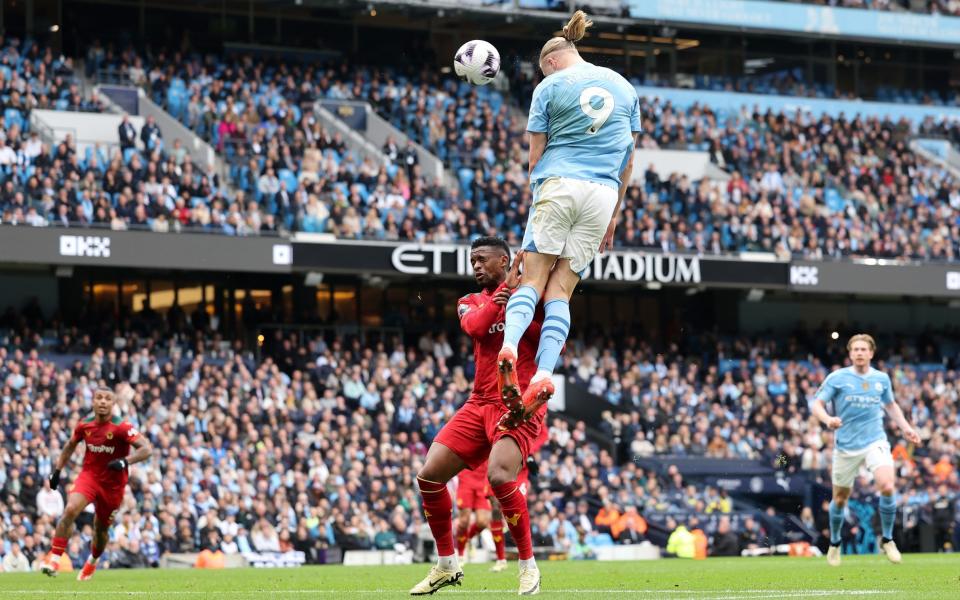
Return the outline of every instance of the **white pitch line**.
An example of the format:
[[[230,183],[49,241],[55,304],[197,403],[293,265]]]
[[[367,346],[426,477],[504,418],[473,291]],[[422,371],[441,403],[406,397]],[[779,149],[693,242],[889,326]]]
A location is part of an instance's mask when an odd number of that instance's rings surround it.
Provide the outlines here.
[[[699,600],[728,600],[736,598],[753,599],[788,597],[817,597],[841,594],[848,595],[878,595],[899,593],[895,590],[808,590],[804,591],[760,589],[754,590],[688,590],[672,589],[668,590],[648,589],[562,589],[546,588],[543,590],[555,593],[602,595],[601,594],[657,594],[680,595],[723,594],[722,596],[707,596]],[[57,593],[67,595],[95,595],[100,596],[113,594],[131,596],[156,595],[171,595],[185,596],[230,594],[234,595],[289,594],[309,594],[326,595],[349,594],[395,594],[405,591],[397,589],[359,590],[301,589],[291,590],[280,589],[262,590],[211,590],[207,591],[191,590],[150,591],[103,590],[99,591],[87,590],[5,590],[0,587],[0,594],[18,594],[33,595]],[[449,595],[464,594],[492,594],[515,593],[515,588],[508,589],[491,589],[471,590],[467,589],[445,590]]]

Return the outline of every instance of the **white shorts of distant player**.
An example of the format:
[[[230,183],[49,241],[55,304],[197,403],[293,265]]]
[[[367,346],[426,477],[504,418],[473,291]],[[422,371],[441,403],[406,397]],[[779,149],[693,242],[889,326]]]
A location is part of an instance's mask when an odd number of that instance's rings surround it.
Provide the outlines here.
[[[849,488],[853,486],[861,466],[865,465],[868,471],[873,474],[877,468],[885,466],[894,467],[890,445],[886,440],[878,440],[865,448],[854,451],[835,451],[833,458],[832,473],[832,482],[834,486]]]
[[[524,250],[569,259],[572,271],[581,274],[594,259],[611,220],[618,198],[618,190],[602,184],[584,180],[550,176],[534,189],[534,198],[522,244]]]

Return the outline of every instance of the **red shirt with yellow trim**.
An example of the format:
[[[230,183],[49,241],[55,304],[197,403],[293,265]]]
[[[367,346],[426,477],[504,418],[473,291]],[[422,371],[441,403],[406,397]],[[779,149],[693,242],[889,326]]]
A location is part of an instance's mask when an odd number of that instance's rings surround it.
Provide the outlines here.
[[[458,302],[457,310],[462,331],[473,339],[475,370],[473,391],[468,401],[480,404],[503,403],[498,393],[496,360],[503,343],[506,307],[496,304],[493,300],[496,293],[505,288],[507,284],[503,283],[494,290],[485,290],[462,297]],[[534,359],[539,343],[540,331],[544,317],[544,306],[540,302],[535,311],[533,321],[522,337],[518,349],[516,369],[521,390],[525,390],[537,367]]]
[[[110,488],[121,488],[126,485],[128,478],[127,470],[115,471],[106,467],[111,461],[128,457],[131,446],[141,436],[133,424],[116,417],[105,423],[99,423],[94,416],[90,416],[77,425],[73,433],[72,440],[84,442],[86,448],[82,466],[81,474],[88,473],[104,486]]]

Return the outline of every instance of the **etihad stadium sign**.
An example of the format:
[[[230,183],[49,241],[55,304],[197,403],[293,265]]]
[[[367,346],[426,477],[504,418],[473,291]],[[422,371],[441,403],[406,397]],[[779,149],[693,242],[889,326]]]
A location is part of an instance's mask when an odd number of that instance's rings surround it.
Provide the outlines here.
[[[773,261],[750,261],[743,258],[670,254],[639,250],[609,252],[597,255],[586,268],[583,279],[585,283],[697,286],[786,288],[788,280],[788,263]],[[469,278],[474,274],[470,262],[470,249],[468,245],[367,242],[337,240],[314,243],[294,243],[294,270],[336,273],[362,273],[387,277]]]
[[[583,276],[585,280],[605,280],[639,282],[656,282],[666,284],[701,284],[700,258],[660,254],[614,252],[603,255],[598,254],[587,268]],[[410,275],[433,275],[440,276],[454,274],[464,277],[474,274],[469,260],[470,248],[466,246],[402,244],[395,247],[391,253],[391,264],[397,272]],[[447,254],[455,257],[452,263],[443,259]],[[450,272],[451,267],[456,270]]]

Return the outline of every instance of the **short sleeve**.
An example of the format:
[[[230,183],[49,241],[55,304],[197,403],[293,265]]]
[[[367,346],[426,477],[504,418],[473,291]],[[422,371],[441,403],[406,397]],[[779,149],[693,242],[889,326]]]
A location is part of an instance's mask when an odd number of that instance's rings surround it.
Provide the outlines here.
[[[891,404],[894,400],[892,389],[892,382],[889,376],[885,374],[885,382],[884,389],[882,393],[881,400],[883,405],[887,405]]]
[[[76,426],[71,437],[71,441],[75,443],[82,441],[83,439],[82,423]]]
[[[833,377],[828,376],[823,382],[815,395],[815,400],[821,400],[825,402],[829,402],[835,400],[836,388],[833,383]]]
[[[633,107],[630,120],[631,122],[631,132],[642,132],[642,126],[639,99],[638,95],[634,95]]]
[[[530,108],[527,127],[527,131],[535,133],[544,133],[548,131],[549,125],[549,121],[548,108],[550,92],[550,86],[543,81],[534,90]]]
[[[124,424],[124,433],[126,441],[131,444],[137,441],[140,437],[139,431],[130,423],[126,422]]]

